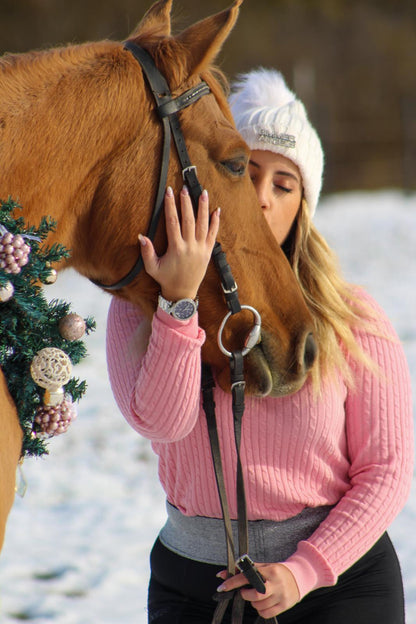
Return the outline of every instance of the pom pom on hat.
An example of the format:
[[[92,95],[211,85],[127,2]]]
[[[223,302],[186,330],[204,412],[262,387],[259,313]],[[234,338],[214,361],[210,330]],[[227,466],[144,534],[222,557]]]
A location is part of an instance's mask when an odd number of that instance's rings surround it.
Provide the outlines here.
[[[240,76],[233,85],[230,100],[230,105],[236,126],[251,150],[268,150],[285,156],[297,165],[301,174],[305,197],[311,216],[313,216],[319,199],[322,183],[324,157],[320,140],[315,130],[310,123],[305,109],[302,103],[288,87],[281,73],[275,70],[260,68]]]

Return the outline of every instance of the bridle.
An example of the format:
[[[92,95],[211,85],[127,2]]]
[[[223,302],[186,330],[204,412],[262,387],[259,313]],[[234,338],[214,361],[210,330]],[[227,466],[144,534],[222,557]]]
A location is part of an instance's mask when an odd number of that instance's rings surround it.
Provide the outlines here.
[[[232,402],[237,458],[238,553],[238,557],[248,553],[248,537],[247,518],[243,474],[240,456],[241,423],[244,410],[244,394],[245,388],[243,358],[260,340],[261,316],[253,306],[240,305],[237,286],[220,243],[217,241],[213,249],[212,258],[219,275],[228,311],[220,327],[218,334],[218,344],[221,351],[229,358],[232,396]],[[132,41],[126,41],[124,46],[138,61],[145,75],[156,104],[156,109],[163,126],[163,147],[158,189],[153,212],[148,226],[147,235],[153,241],[162,214],[166,186],[172,135],[180,163],[184,182],[188,188],[195,213],[198,208],[198,201],[203,189],[197,177],[196,167],[191,163],[177,113],[211,92],[208,84],[203,81],[174,98],[164,77],[157,68],[149,53]],[[236,568],[235,563],[236,557],[223,473],[215,412],[214,391],[215,383],[209,365],[202,364],[202,384],[203,406],[205,411],[219,495],[223,516],[227,548],[227,568],[230,575],[235,574]],[[231,352],[224,346],[222,336],[228,319],[243,309],[253,312],[254,325],[241,349]],[[244,602],[238,591],[234,596],[227,592],[214,596],[218,603],[212,624],[220,624],[229,601],[233,599],[233,609],[232,624],[238,624],[242,622]],[[120,280],[112,284],[105,284],[92,280],[97,285],[109,291],[117,290],[131,283],[144,267],[141,255],[130,271]],[[274,617],[270,622],[276,622]]]
[[[183,179],[188,188],[194,207],[198,202],[202,189],[196,174],[196,167],[191,164],[177,113],[197,101],[203,96],[210,93],[210,88],[204,81],[173,99],[169,87],[164,77],[156,67],[152,58],[147,51],[131,41],[124,42],[124,48],[131,52],[141,66],[156,103],[156,109],[163,126],[163,146],[158,189],[153,210],[146,235],[153,241],[163,210],[164,197],[166,186],[171,147],[171,136],[173,135],[182,170]],[[120,280],[111,284],[106,284],[93,280],[95,284],[109,291],[114,291],[122,288],[130,284],[143,268],[143,262],[141,254],[132,269]]]

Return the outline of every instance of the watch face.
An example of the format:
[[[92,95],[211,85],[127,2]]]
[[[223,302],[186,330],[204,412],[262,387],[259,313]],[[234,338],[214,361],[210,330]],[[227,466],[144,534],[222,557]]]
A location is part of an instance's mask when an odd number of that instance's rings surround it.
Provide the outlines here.
[[[191,318],[195,314],[196,310],[196,305],[194,301],[190,299],[185,299],[177,302],[174,307],[173,316],[180,320],[186,320]]]

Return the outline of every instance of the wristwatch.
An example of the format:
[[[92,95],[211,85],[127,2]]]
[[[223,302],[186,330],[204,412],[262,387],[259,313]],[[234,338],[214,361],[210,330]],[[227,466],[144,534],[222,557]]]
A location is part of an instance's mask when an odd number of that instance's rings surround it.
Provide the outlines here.
[[[198,299],[194,300],[190,298],[181,299],[175,302],[169,301],[165,299],[162,295],[159,295],[158,302],[159,307],[166,312],[175,318],[179,320],[188,320],[194,316],[198,308]]]

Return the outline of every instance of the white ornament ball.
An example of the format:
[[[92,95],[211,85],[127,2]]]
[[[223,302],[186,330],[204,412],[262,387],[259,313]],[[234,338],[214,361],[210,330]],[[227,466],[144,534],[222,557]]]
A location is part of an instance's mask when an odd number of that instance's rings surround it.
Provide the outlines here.
[[[0,301],[2,302],[6,302],[10,300],[13,297],[14,293],[14,287],[12,283],[11,282],[7,282],[4,286],[0,287]]]
[[[63,351],[59,349],[51,347],[47,347],[39,351],[32,361],[31,368],[31,375],[36,384],[52,392],[56,392],[69,381],[72,373],[72,365],[69,356]]]
[[[72,341],[80,339],[84,335],[86,328],[86,323],[82,317],[75,313],[71,313],[66,316],[60,319],[59,324],[59,331],[62,337],[67,340]]]

